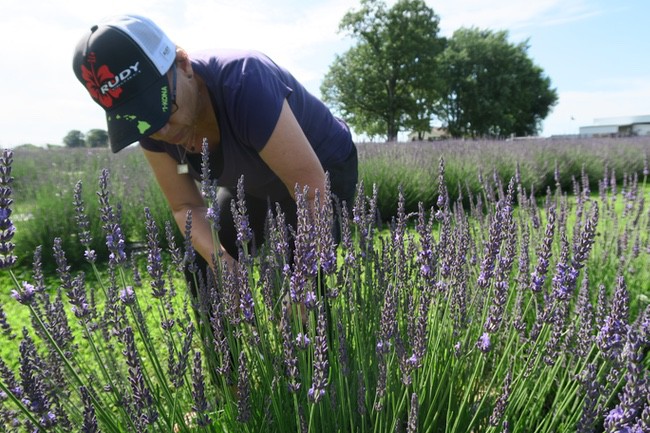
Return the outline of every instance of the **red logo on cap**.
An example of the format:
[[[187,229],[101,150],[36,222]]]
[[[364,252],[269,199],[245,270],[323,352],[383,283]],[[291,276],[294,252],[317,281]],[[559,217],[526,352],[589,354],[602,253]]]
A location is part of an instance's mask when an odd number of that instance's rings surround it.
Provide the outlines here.
[[[105,64],[96,69],[95,68],[95,63],[96,61],[94,53],[90,53],[87,58],[87,62],[91,65],[89,70],[85,65],[81,66],[83,79],[86,81],[86,87],[91,96],[101,104],[104,108],[110,108],[113,104],[113,100],[118,98],[123,90],[119,87],[110,89],[108,92],[103,93],[100,88],[104,82],[115,79],[115,74],[113,74]]]

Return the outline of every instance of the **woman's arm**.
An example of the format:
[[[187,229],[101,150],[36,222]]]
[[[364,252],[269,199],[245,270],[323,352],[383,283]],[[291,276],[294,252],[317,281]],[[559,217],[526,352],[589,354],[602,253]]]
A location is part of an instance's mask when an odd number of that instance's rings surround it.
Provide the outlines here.
[[[192,224],[191,231],[193,247],[211,265],[214,252],[212,232],[209,222],[206,218],[207,209],[204,201],[195,182],[188,174],[177,174],[177,162],[164,152],[155,152],[143,149],[144,154],[152,169],[159,185],[168,202],[176,222],[181,231],[185,230],[188,209],[192,211]],[[222,246],[223,259],[231,266],[234,262]]]
[[[315,190],[318,189],[322,194],[325,190],[325,173],[312,147],[297,121],[287,101],[284,100],[280,116],[273,132],[268,142],[260,152],[260,156],[266,163],[278,176],[283,182],[295,200],[294,194],[296,183],[301,189],[305,186],[309,186],[308,201],[313,202]]]

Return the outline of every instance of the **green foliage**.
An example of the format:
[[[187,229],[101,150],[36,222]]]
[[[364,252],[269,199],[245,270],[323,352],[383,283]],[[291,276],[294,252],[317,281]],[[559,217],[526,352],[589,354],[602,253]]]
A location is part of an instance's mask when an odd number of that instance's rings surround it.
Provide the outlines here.
[[[62,140],[65,146],[71,148],[85,147],[85,139],[84,135],[81,131],[77,130],[70,130]]]
[[[383,1],[362,0],[360,10],[348,12],[341,21],[340,28],[356,39],[358,43],[341,56],[337,56],[324,79],[321,88],[324,100],[332,105],[357,131],[372,135],[385,135],[390,142],[396,140],[398,132],[406,128],[423,132],[429,130],[434,106],[440,95],[440,82],[438,78],[436,56],[444,47],[444,39],[439,37],[438,16],[421,0],[400,0],[389,9]]]
[[[100,129],[92,129],[86,133],[85,140],[86,146],[91,148],[102,147],[108,147],[108,134],[106,130]]]
[[[440,59],[442,76],[446,84],[446,92],[442,99],[440,118],[452,137],[478,137],[505,138],[511,135],[520,136],[537,135],[542,121],[557,102],[558,98],[556,90],[551,88],[550,79],[543,74],[543,70],[532,62],[527,53],[528,43],[513,44],[508,41],[508,32],[498,31],[462,28],[454,33]]]

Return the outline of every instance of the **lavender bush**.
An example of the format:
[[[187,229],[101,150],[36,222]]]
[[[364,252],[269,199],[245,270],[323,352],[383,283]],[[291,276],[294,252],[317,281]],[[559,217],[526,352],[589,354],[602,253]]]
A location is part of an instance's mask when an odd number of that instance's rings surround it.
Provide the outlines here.
[[[78,237],[77,216],[81,212],[89,217],[84,231],[91,247],[103,261],[107,259],[108,253],[103,238],[99,204],[96,195],[98,180],[103,169],[109,170],[115,183],[108,186],[115,197],[119,197],[115,211],[119,212],[129,249],[132,245],[140,246],[147,236],[142,220],[142,208],[148,206],[154,214],[171,220],[171,214],[140,150],[129,148],[117,155],[112,155],[107,148],[62,148],[58,149],[19,149],[15,151],[16,162],[14,169],[16,179],[13,192],[17,203],[15,224],[21,228],[17,231],[16,250],[19,267],[29,267],[31,254],[39,244],[46,251],[51,251],[54,238],[60,238],[70,264],[78,267],[85,262],[84,255],[86,247]],[[45,264],[49,271],[53,271],[48,260]],[[77,208],[83,202],[83,209]]]
[[[650,220],[647,157],[642,170],[627,173],[620,185],[607,170],[595,192],[587,172],[574,173],[570,198],[561,188],[550,189],[539,206],[517,171],[510,179],[492,175],[466,209],[448,193],[446,163],[438,160],[435,203],[408,213],[404,192],[399,188],[396,211],[388,230],[378,231],[376,221],[379,188],[366,196],[363,181],[351,215],[343,214],[341,245],[335,246],[330,233],[333,211],[328,205],[311,213],[307,208],[304,190],[297,189],[298,228],[288,231],[282,214],[267,217],[270,243],[251,256],[244,201],[240,199],[233,210],[239,221],[239,263],[233,269],[223,266],[219,256],[207,277],[195,271],[189,223],[183,245],[176,244],[168,222],[158,223],[148,208],[142,213],[146,232],[146,264],[138,267],[125,249],[124,224],[109,188],[110,171],[102,171],[98,196],[103,237],[108,252],[106,276],[98,270],[96,253],[87,239],[88,220],[83,200],[76,198],[78,237],[98,282],[91,285],[83,272],[73,272],[59,238],[49,252],[37,247],[30,278],[16,277],[12,214],[12,152],[5,149],[0,160],[0,263],[13,280],[12,301],[1,297],[0,420],[3,431],[120,432],[164,431],[391,432],[644,432],[650,429],[648,269],[650,249]],[[204,181],[203,190],[214,227],[218,227],[218,209],[213,208],[214,185]],[[185,266],[193,272],[199,298],[187,296],[181,271]],[[41,264],[52,256],[56,265],[57,283],[46,284]],[[12,321],[17,310],[28,310],[28,321]],[[295,242],[295,254],[288,254],[288,242]]]
[[[520,176],[520,183],[528,187],[528,194],[537,197],[543,197],[548,187],[572,192],[574,176],[580,178],[582,172],[586,175],[593,191],[598,191],[598,182],[605,177],[615,179],[620,185],[624,175],[642,171],[644,158],[650,153],[650,137],[537,139],[508,141],[488,140],[447,140],[428,142],[390,143],[364,143],[359,145],[360,175],[368,189],[368,195],[373,185],[379,186],[378,208],[382,217],[388,220],[396,215],[399,187],[402,187],[407,213],[416,212],[420,201],[428,208],[437,202],[437,161],[444,157],[447,169],[445,178],[450,196],[454,201],[460,197],[467,208],[471,197],[481,193],[485,183],[493,183],[495,178],[505,181],[513,177]]]

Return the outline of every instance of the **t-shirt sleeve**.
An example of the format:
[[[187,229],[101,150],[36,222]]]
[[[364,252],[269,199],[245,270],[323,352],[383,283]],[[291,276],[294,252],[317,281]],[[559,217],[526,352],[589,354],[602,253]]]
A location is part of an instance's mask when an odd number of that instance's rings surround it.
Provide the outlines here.
[[[283,103],[292,90],[288,85],[283,82],[278,69],[271,61],[254,57],[248,57],[242,64],[239,79],[235,87],[230,88],[230,97],[229,110],[232,114],[231,119],[233,130],[240,142],[250,146],[258,152],[262,150],[268,141],[278,121]]]

